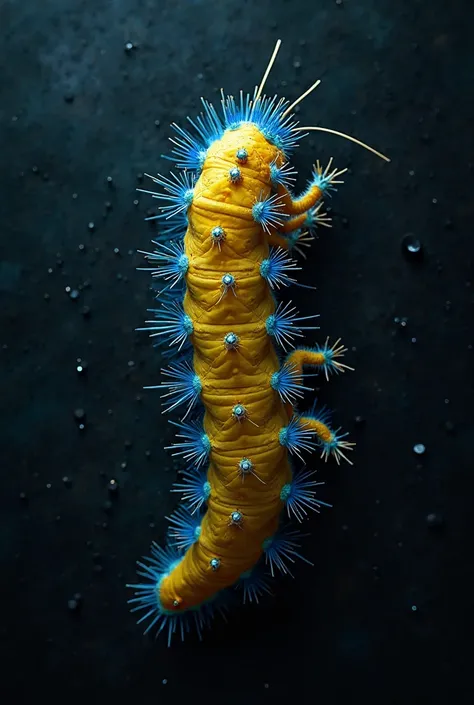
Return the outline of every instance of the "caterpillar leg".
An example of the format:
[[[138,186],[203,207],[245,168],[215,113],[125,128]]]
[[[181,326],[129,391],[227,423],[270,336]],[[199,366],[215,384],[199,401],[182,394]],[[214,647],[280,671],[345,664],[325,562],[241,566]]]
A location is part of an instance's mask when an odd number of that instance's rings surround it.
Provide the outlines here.
[[[354,369],[340,362],[338,358],[342,357],[347,350],[344,346],[339,344],[340,338],[330,347],[328,338],[324,345],[312,349],[297,348],[287,357],[286,364],[292,367],[300,379],[303,374],[303,366],[310,365],[325,371],[324,372],[327,380],[332,373],[338,373]],[[330,414],[325,410],[321,410],[318,414],[312,413],[308,415],[299,417],[300,424],[305,431],[314,433],[322,450],[321,455],[326,461],[331,454],[339,465],[341,458],[352,465],[351,461],[346,456],[344,451],[350,451],[355,444],[345,440],[347,433],[340,433],[340,428],[333,430],[328,423]]]
[[[329,338],[327,338],[323,346],[317,346],[313,349],[305,348],[298,348],[291,352],[287,358],[287,363],[295,366],[299,373],[302,374],[304,365],[311,365],[323,370],[327,381],[330,374],[343,372],[347,370],[353,371],[353,368],[340,362],[338,358],[341,358],[347,350],[344,346],[339,344],[340,338],[331,346],[329,344]]]
[[[318,443],[322,450],[321,456],[326,462],[331,454],[339,465],[342,458],[351,465],[353,465],[352,461],[346,456],[344,451],[351,451],[355,443],[344,440],[347,436],[348,432],[340,434],[341,428],[334,430],[327,424],[328,412],[323,411],[319,415],[303,416],[299,417],[300,424],[306,431],[311,431],[316,435]]]
[[[303,227],[306,223],[307,217],[307,211],[297,216],[286,221],[280,226],[279,231],[282,233],[292,233]]]
[[[307,191],[300,198],[293,199],[287,187],[284,183],[277,183],[277,191],[284,206],[285,212],[289,215],[297,215],[305,213],[311,210],[325,194],[329,193],[334,190],[337,184],[343,183],[338,177],[347,171],[347,169],[340,170],[332,169],[331,171],[332,157],[324,170],[318,160],[314,167],[312,176]]]
[[[306,212],[299,215],[286,221],[280,226],[278,231],[271,231],[268,237],[268,241],[270,245],[281,247],[289,251],[297,251],[303,258],[307,258],[300,247],[310,247],[311,243],[314,239],[314,233],[318,225],[327,227],[331,227],[331,218],[324,212],[320,212],[324,202],[320,203]]]

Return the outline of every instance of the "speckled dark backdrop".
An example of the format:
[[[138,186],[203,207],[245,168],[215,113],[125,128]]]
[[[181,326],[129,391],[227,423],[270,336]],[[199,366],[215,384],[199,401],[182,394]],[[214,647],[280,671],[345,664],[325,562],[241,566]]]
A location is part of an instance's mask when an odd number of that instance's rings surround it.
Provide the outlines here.
[[[473,585],[468,533],[473,487],[472,439],[473,119],[472,3],[410,0],[172,1],[5,0],[0,4],[1,50],[1,307],[2,417],[1,466],[2,695],[5,702],[33,702],[55,692],[68,699],[110,697],[120,701],[186,702],[256,703],[306,697],[306,702],[431,703],[472,701],[467,624]],[[127,609],[125,583],[135,577],[135,560],[148,551],[151,540],[161,541],[176,497],[168,492],[177,472],[164,448],[173,432],[162,416],[158,394],[141,389],[159,381],[160,359],[145,333],[136,333],[153,301],[138,249],[148,249],[154,231],[143,219],[154,202],[136,192],[141,173],[169,170],[160,154],[168,149],[169,123],[198,112],[200,95],[217,101],[219,91],[253,90],[279,36],[284,42],[266,89],[295,98],[319,76],[323,84],[303,103],[300,118],[354,134],[392,156],[390,165],[342,139],[327,135],[304,140],[294,159],[302,187],[316,157],[352,169],[333,202],[334,230],[322,232],[300,278],[319,287],[315,295],[291,294],[304,314],[321,313],[319,339],[341,336],[350,349],[347,361],[358,369],[323,386],[320,394],[357,442],[354,468],[322,467],[323,497],[335,506],[310,522],[314,533],[306,549],[316,568],[300,567],[295,581],[280,582],[275,599],[235,614],[227,626],[217,623],[201,645],[194,639],[170,649],[143,637]],[[425,257],[419,265],[404,259],[399,243],[408,232],[420,239]],[[427,447],[423,456],[413,454],[417,442]],[[118,494],[108,491],[111,478],[119,484]]]

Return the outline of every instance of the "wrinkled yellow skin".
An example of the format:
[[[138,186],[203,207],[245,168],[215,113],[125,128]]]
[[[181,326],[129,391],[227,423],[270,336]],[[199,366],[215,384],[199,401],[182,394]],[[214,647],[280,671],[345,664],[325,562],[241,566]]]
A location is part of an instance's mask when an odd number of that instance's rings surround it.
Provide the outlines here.
[[[198,605],[234,583],[246,571],[253,567],[261,555],[263,541],[275,534],[283,504],[280,497],[281,488],[292,480],[287,449],[279,444],[279,431],[288,424],[293,412],[291,405],[284,404],[270,385],[271,376],[281,367],[264,323],[276,306],[267,282],[259,272],[260,263],[269,256],[269,237],[251,215],[256,199],[271,194],[270,165],[275,159],[279,166],[284,160],[282,153],[267,141],[253,124],[245,124],[235,130],[228,130],[210,148],[201,174],[194,188],[193,202],[188,211],[188,227],[184,240],[185,252],[189,259],[184,310],[193,322],[194,369],[202,384],[201,399],[205,409],[204,430],[211,442],[210,464],[207,477],[211,490],[198,541],[189,548],[181,562],[159,583],[158,596],[162,609],[178,612]],[[311,207],[322,194],[316,186],[296,204],[289,196],[284,208],[287,214],[301,213]],[[244,457],[251,459],[256,475],[240,475],[237,463]],[[210,234],[215,225],[225,230],[225,239],[220,248],[213,243]],[[222,278],[227,272],[235,277],[235,296],[231,289],[223,296]],[[238,349],[225,349],[224,335],[232,331],[239,336]],[[248,419],[239,422],[231,415],[235,404],[242,404],[248,412]],[[229,170],[236,165],[241,169],[242,180],[234,185],[229,178]],[[244,515],[241,526],[230,524],[230,515],[236,509]],[[242,165],[236,160],[236,151],[243,146],[249,157]],[[220,560],[220,567],[214,571],[210,565],[212,557]]]

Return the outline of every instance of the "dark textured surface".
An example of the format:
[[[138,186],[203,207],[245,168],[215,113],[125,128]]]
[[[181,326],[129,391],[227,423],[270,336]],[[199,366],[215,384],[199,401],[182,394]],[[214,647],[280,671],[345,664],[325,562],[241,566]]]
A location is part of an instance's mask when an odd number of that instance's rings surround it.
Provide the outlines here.
[[[472,497],[472,263],[473,183],[472,3],[408,0],[211,2],[131,0],[98,3],[49,0],[19,3],[12,0],[0,4],[2,71],[0,94],[2,177],[1,211],[2,475],[2,693],[31,702],[40,695],[140,698],[166,703],[210,697],[223,703],[262,702],[304,695],[315,702],[431,703],[472,701],[467,626],[473,583],[468,534]],[[151,539],[161,541],[176,497],[168,492],[177,472],[163,447],[172,440],[172,430],[161,415],[158,394],[141,390],[159,379],[160,359],[145,333],[136,333],[152,300],[136,249],[148,249],[153,230],[142,219],[154,203],[135,192],[139,172],[169,171],[160,153],[168,150],[169,123],[198,113],[200,95],[217,102],[220,86],[232,94],[257,84],[278,36],[284,41],[266,90],[295,98],[319,76],[323,84],[301,106],[301,124],[320,124],[354,134],[393,157],[390,164],[333,135],[304,140],[294,159],[302,187],[316,157],[352,169],[333,201],[334,229],[322,232],[299,279],[319,286],[315,295],[290,294],[304,314],[321,313],[319,339],[342,336],[356,371],[322,385],[321,396],[357,442],[354,468],[322,467],[323,497],[335,507],[311,519],[312,536],[305,550],[317,567],[299,566],[295,581],[279,581],[275,599],[234,614],[227,626],[217,623],[200,646],[194,638],[173,648],[143,638],[127,608],[124,583],[134,579],[135,560],[148,551]],[[418,266],[403,259],[399,242],[408,231],[422,240],[425,258]],[[83,597],[79,613],[67,608],[78,591]],[[86,411],[84,432],[79,429],[74,409]],[[77,357],[88,362],[87,375],[76,374]],[[111,499],[106,485],[114,477],[121,487]],[[416,442],[427,446],[421,460],[412,453]],[[64,288],[79,291],[75,301]]]

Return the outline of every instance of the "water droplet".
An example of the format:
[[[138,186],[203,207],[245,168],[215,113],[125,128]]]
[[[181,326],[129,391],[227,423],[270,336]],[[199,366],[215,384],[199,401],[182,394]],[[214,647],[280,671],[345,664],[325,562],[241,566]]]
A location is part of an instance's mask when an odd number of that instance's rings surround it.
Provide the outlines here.
[[[76,370],[79,375],[85,375],[87,371],[88,367],[88,365],[86,361],[79,358],[77,360]]]
[[[444,521],[442,516],[436,513],[431,513],[426,516],[426,521],[429,528],[440,528],[444,525]]]
[[[107,487],[108,490],[111,495],[115,495],[118,493],[119,487],[117,482],[115,479],[111,479],[108,484]]]
[[[413,450],[415,454],[419,455],[423,455],[425,453],[426,449],[425,445],[421,443],[418,443],[413,446]]]
[[[422,256],[423,252],[421,243],[419,239],[412,233],[407,233],[402,239],[401,243],[402,251],[405,257],[410,260],[419,260]]]

